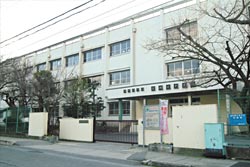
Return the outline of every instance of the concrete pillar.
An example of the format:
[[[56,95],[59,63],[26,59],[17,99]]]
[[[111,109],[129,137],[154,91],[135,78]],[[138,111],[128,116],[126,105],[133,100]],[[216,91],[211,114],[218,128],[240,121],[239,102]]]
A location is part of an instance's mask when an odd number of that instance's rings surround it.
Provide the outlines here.
[[[82,76],[83,72],[83,68],[84,64],[83,62],[84,56],[83,51],[84,53],[84,41],[82,35],[80,38],[80,42],[79,57],[79,72],[78,76]]]
[[[108,73],[109,65],[110,52],[109,45],[109,30],[108,26],[105,30],[105,39],[104,54],[101,56],[103,56],[102,60],[104,64],[104,73],[102,86],[104,90],[106,90],[108,88],[109,84],[109,77]],[[107,92],[108,91],[104,91],[104,98],[105,96],[104,100],[103,98],[105,106],[108,106],[108,103]],[[101,115],[103,116],[104,114],[106,118],[107,116],[108,118],[109,113],[108,112],[108,107],[106,107],[102,113],[106,113]]]
[[[144,108],[147,104],[147,99],[143,99],[143,148],[145,145],[145,117]]]
[[[136,75],[135,71],[136,65],[136,57],[135,59],[136,55],[135,49],[136,47],[136,31],[137,31],[134,24],[134,20],[132,18],[131,23],[131,34],[130,41],[131,45],[130,48],[131,60],[130,75],[131,76],[130,79],[130,83],[131,85],[135,85],[136,81],[135,83]]]
[[[48,48],[47,51],[48,56],[46,62],[46,70],[49,71],[50,71],[50,59],[51,57],[50,52],[50,48]]]
[[[190,95],[188,95],[188,105],[191,106],[192,104],[192,96]]]

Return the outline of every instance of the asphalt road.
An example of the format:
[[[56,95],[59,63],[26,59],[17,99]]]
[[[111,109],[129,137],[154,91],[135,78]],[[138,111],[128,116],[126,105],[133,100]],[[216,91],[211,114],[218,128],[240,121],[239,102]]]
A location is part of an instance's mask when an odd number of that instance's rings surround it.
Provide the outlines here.
[[[0,167],[130,167],[132,166],[141,167],[144,165],[140,165],[139,162],[123,160],[112,159],[102,158],[99,157],[87,156],[73,154],[54,152],[56,151],[44,151],[33,149],[17,147],[18,146],[13,146],[9,147],[0,145]]]

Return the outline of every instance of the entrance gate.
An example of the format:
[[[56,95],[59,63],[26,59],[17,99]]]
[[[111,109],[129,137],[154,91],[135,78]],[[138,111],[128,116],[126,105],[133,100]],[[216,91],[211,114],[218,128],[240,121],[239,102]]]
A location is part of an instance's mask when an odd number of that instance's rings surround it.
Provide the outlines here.
[[[138,142],[138,134],[137,130],[138,122],[137,120],[96,120],[95,131],[95,140],[98,141],[102,141],[115,142],[124,143],[137,144]]]

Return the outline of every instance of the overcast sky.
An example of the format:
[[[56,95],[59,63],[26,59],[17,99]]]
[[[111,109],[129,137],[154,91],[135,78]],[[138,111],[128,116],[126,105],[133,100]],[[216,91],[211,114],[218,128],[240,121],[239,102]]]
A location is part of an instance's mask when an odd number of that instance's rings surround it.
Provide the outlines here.
[[[38,49],[63,40],[83,33],[107,24],[121,19],[133,14],[169,1],[170,0],[105,0],[103,3],[102,0],[94,0],[74,12],[88,8],[90,8],[82,12],[41,31],[22,39],[23,40],[14,39],[1,44],[0,53],[4,58],[4,59],[17,56],[34,51]],[[90,0],[0,0],[0,41],[3,41],[18,34],[65,12],[77,6],[89,1]]]

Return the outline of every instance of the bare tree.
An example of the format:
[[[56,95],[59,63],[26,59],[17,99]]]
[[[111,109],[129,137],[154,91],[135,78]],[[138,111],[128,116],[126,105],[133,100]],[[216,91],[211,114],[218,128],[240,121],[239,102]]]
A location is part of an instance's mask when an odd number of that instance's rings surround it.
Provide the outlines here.
[[[16,98],[18,101],[18,105],[21,106],[28,106],[30,102],[31,98],[31,83],[33,70],[33,66],[32,66],[26,62],[21,63],[23,62],[18,61],[18,59],[15,59],[12,61],[11,68],[13,72],[12,71],[11,79],[13,82],[14,89],[16,90]]]
[[[11,83],[12,83],[9,71],[10,69],[10,65],[9,61],[1,61],[1,58],[0,61],[0,79],[1,77],[0,82],[0,93],[3,94],[1,93],[5,90],[7,85]]]
[[[249,122],[250,106],[250,98],[249,100],[250,92],[250,35],[249,31],[250,21],[248,7],[250,2],[246,0],[232,0],[226,1],[222,4],[217,4],[213,5],[208,1],[201,3],[199,10],[195,11],[200,13],[201,17],[195,22],[188,20],[188,18],[174,27],[175,33],[166,30],[167,35],[165,40],[151,40],[146,46],[147,49],[152,50],[157,50],[173,59],[192,59],[199,60],[202,68],[202,72],[194,77],[198,85],[205,87],[220,85],[229,91],[229,93],[237,104],[241,107],[243,113],[247,114],[247,119]],[[193,23],[196,23],[196,29],[200,25],[199,29],[199,33],[194,31]],[[199,19],[203,19],[203,23],[199,25]],[[210,10],[208,6],[213,6]],[[210,5],[203,4],[205,3],[210,3]]]
[[[30,98],[29,93],[31,87],[30,82],[31,77],[33,68],[26,63],[22,63],[18,58],[16,59],[12,59],[6,60],[0,68],[0,69],[2,76],[1,78],[4,78],[1,80],[2,88],[0,93],[2,96],[4,101],[11,107],[16,107],[18,101],[18,106],[27,106],[29,102]]]

